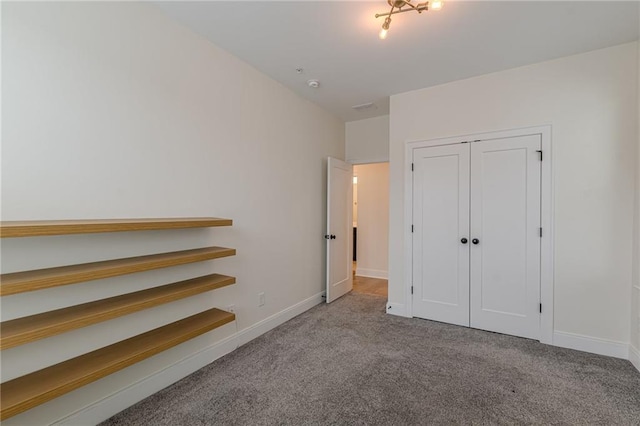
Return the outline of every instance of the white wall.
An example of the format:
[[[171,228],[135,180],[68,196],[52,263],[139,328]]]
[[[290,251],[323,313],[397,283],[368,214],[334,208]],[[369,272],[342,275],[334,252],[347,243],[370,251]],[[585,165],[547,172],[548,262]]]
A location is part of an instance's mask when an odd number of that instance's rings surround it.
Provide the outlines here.
[[[345,124],[346,152],[346,160],[354,163],[368,163],[385,162],[389,161],[389,116],[381,116],[367,119],[349,122]]]
[[[374,164],[358,165],[354,166],[354,172],[358,179],[358,218],[357,251],[357,266],[356,275],[377,278],[388,278],[388,237],[389,215],[389,163],[378,163]]]
[[[404,193],[404,142],[550,124],[552,128],[552,159],[555,194],[555,248],[554,327],[556,331],[589,337],[589,342],[622,350],[628,346],[629,334],[633,212],[636,157],[638,108],[636,87],[638,79],[637,44],[631,43],[601,50],[392,96],[390,120],[390,183],[391,187],[389,301],[396,304],[394,311],[403,309],[405,303],[403,259],[403,242],[406,226],[403,217]]]
[[[632,279],[633,286],[631,298],[632,308],[631,313],[630,358],[638,370],[640,370],[640,72],[638,74],[638,101],[639,105],[638,112],[638,143],[636,147],[636,176],[635,199],[634,224],[635,224],[634,237],[633,270]],[[640,70],[640,43],[638,43],[638,50],[637,54],[638,62],[638,69]]]
[[[3,378],[7,380],[215,306],[235,305],[238,321],[9,420],[5,424],[49,424],[101,399],[106,404],[71,420],[83,424],[95,422],[128,405],[235,347],[236,330],[240,344],[285,318],[320,302],[324,282],[325,172],[327,155],[344,158],[344,123],[165,16],[156,6],[146,3],[89,2],[47,3],[2,3],[2,114],[2,220],[143,217],[213,216],[233,218],[233,228],[14,239],[2,241],[4,272],[214,245],[237,247],[237,257],[6,297],[2,299],[3,320],[215,272],[237,276],[237,285],[1,352]],[[266,292],[266,305],[258,309],[258,292]],[[182,359],[182,364],[145,380]],[[271,317],[288,309],[283,317]]]

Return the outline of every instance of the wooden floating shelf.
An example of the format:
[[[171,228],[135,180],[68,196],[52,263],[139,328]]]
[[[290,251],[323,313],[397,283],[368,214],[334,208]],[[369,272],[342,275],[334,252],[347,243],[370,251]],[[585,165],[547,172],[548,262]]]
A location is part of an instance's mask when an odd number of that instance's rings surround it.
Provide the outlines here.
[[[4,383],[0,387],[0,421],[11,417],[104,377],[225,324],[234,321],[236,315],[217,309],[212,309],[94,351]]]
[[[218,274],[212,274],[201,277],[105,299],[8,321],[1,323],[0,349],[6,349],[87,326],[121,316],[184,298],[230,285],[235,283],[235,278]]]
[[[204,248],[128,258],[36,270],[4,274],[0,275],[0,296],[3,296],[88,281],[179,265],[197,262],[235,255],[235,249],[220,247],[208,247]]]
[[[133,231],[178,229],[191,228],[225,226],[232,226],[232,220],[219,218],[205,217],[195,218],[170,218],[128,219],[84,220],[40,221],[4,221],[0,223],[0,237],[5,238],[60,235]]]

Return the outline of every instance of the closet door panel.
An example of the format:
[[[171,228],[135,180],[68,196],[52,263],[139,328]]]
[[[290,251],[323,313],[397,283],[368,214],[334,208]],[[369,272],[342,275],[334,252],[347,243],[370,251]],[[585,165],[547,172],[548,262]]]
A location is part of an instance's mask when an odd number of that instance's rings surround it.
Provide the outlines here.
[[[534,135],[473,143],[471,147],[471,258],[470,284],[471,290],[471,327],[536,339],[539,335],[540,265],[540,163],[538,150],[541,144],[540,135]]]
[[[413,177],[413,290],[413,316],[467,326],[469,322],[469,243],[463,244],[461,238],[469,239],[469,146],[464,144],[415,149],[413,155],[414,168]]]

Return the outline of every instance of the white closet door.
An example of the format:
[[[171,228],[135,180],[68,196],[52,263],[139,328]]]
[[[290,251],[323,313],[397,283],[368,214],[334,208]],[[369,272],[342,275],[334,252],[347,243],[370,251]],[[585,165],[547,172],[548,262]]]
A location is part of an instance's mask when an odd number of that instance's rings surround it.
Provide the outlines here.
[[[469,243],[462,243],[463,238],[469,239],[469,143],[416,149],[412,152],[414,165],[413,180],[413,316],[461,325],[469,326]]]
[[[512,138],[491,140],[471,144],[471,284],[471,327],[535,339],[539,339],[540,263],[540,184],[541,163],[538,151],[541,146],[541,135],[533,135]]]

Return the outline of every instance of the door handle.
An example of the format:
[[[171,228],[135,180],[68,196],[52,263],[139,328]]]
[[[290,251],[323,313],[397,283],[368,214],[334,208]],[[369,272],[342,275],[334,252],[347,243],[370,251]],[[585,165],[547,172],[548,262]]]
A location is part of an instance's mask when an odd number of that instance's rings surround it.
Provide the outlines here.
[[[334,235],[325,235],[324,238],[327,239],[336,239],[336,236]]]
[[[473,244],[475,245],[479,244],[479,240],[476,238],[475,237],[472,241]]]
[[[467,238],[462,238],[461,241],[462,244],[467,244],[468,240]]]

